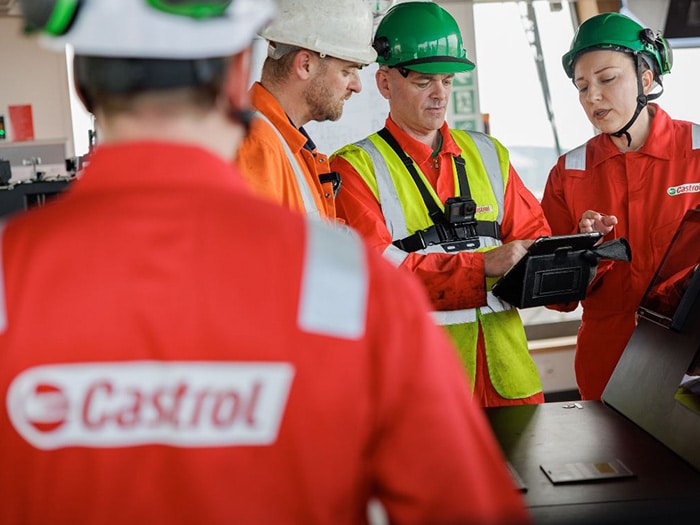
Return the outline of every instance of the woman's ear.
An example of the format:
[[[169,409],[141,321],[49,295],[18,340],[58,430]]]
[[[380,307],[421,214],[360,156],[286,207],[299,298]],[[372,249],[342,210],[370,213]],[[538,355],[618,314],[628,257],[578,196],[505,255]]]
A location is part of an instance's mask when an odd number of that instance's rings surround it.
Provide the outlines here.
[[[645,69],[642,73],[642,79],[641,77],[642,83],[643,92],[646,96],[651,91],[654,86],[654,76],[653,72],[649,69]]]

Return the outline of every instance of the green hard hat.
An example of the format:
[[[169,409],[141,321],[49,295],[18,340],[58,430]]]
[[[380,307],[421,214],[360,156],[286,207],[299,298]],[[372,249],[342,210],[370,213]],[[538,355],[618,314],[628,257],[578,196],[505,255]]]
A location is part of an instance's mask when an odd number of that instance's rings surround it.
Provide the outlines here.
[[[609,49],[646,55],[659,70],[654,73],[661,75],[670,72],[672,64],[672,51],[666,40],[628,17],[619,13],[602,13],[588,19],[581,24],[575,34],[569,50],[562,58],[563,67],[568,77],[573,79],[574,69],[574,64],[580,53],[594,49]]]
[[[391,8],[382,19],[376,30],[373,45],[378,54],[377,62],[381,65],[404,68],[427,74],[452,74],[471,70],[476,66],[467,57],[458,25],[452,16],[440,6],[432,2],[401,2]]]

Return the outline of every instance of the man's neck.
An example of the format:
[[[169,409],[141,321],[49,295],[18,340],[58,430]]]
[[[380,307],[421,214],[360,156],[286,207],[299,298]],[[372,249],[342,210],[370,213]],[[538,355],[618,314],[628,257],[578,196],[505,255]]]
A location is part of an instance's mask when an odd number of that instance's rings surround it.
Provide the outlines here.
[[[310,117],[305,109],[306,105],[303,101],[303,94],[299,93],[290,86],[268,82],[264,83],[261,80],[261,85],[274,97],[287,115],[294,126],[300,128],[310,121]]]
[[[213,110],[206,113],[185,113],[175,116],[141,113],[137,115],[125,113],[109,117],[98,115],[98,122],[100,122],[100,143],[113,144],[140,141],[157,141],[200,146],[227,161],[231,161],[244,135],[242,127],[238,124],[234,123],[224,114]]]
[[[439,146],[441,137],[439,130],[431,130],[427,132],[419,132],[415,130],[405,127],[399,126],[404,132],[412,138],[426,145],[434,150]]]

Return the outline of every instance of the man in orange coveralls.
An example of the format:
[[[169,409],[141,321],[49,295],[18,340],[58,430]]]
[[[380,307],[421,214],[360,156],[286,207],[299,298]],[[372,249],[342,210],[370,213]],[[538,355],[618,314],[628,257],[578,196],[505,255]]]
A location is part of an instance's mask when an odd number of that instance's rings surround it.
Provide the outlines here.
[[[260,33],[269,41],[268,54],[263,66],[261,80],[253,85],[251,92],[252,103],[257,112],[251,131],[240,148],[237,160],[245,178],[257,193],[308,215],[332,220],[336,218],[335,195],[340,189],[340,177],[330,171],[327,155],[319,152],[303,126],[311,121],[335,121],[341,118],[345,101],[362,89],[358,69],[374,61],[377,55],[371,47],[373,20],[367,0],[335,0],[331,2],[319,2],[315,0],[278,0],[279,16]]]
[[[484,406],[530,404],[544,401],[539,374],[529,352],[524,329],[517,309],[495,297],[490,290],[494,282],[524,255],[533,238],[550,233],[537,199],[529,192],[510,163],[508,151],[495,139],[482,133],[450,129],[444,118],[455,74],[475,68],[467,57],[456,20],[443,8],[432,2],[401,2],[390,9],[377,28],[374,43],[379,54],[376,81],[381,95],[388,100],[390,109],[385,128],[362,141],[344,147],[332,156],[332,168],[342,174],[343,188],[338,200],[338,215],[364,235],[370,243],[395,264],[417,275],[430,293],[436,321],[447,329],[471,378],[476,399]],[[453,231],[467,234],[457,239],[451,236],[452,215],[460,215],[470,207]]]
[[[67,192],[45,206],[8,219],[0,235],[0,445],[0,524],[147,524],[348,524],[367,523],[368,501],[379,500],[392,523],[521,523],[529,520],[480,407],[472,403],[453,350],[429,318],[422,288],[365,247],[358,237],[252,196],[231,163],[231,153],[243,135],[250,46],[255,31],[273,10],[266,0],[202,1],[93,0],[78,4],[73,13],[48,11],[46,0],[23,0],[22,9],[32,25],[66,35],[46,39],[75,49],[76,86],[100,126],[100,139],[85,170]]]
[[[672,119],[658,104],[648,102],[662,94],[654,88],[662,85],[662,76],[671,70],[671,52],[665,39],[620,13],[603,13],[587,20],[579,27],[569,50],[562,58],[563,66],[579,93],[579,101],[590,121],[601,133],[559,158],[549,175],[541,205],[555,235],[597,230],[605,234],[605,240],[623,236],[628,240],[632,255],[631,263],[601,262],[584,301],[581,327],[578,334],[575,361],[576,380],[583,399],[599,399],[635,328],[637,308],[686,210],[700,204],[700,125]],[[559,310],[573,310],[577,303],[555,306]]]

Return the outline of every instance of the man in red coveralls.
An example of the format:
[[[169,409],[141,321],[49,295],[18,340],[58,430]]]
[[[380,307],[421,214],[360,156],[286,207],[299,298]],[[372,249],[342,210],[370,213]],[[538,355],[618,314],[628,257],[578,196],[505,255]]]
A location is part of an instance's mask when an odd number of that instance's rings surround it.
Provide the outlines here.
[[[356,237],[253,197],[232,167],[230,156],[244,135],[250,41],[272,11],[268,1],[93,0],[74,4],[24,0],[21,7],[30,24],[53,32],[45,41],[74,46],[77,90],[99,125],[101,139],[82,174],[69,190],[47,205],[8,219],[0,235],[0,451],[0,523],[17,524],[366,523],[368,502],[379,501],[393,523],[520,523],[529,520],[481,410],[469,399],[468,388],[452,347],[430,319],[421,286],[369,252]]]

